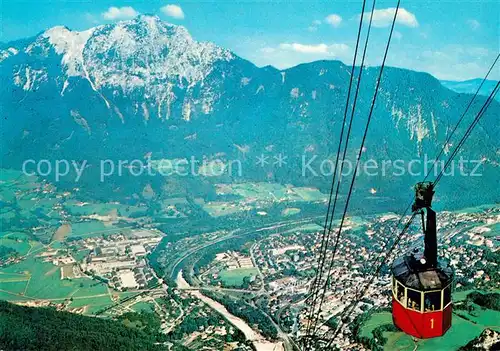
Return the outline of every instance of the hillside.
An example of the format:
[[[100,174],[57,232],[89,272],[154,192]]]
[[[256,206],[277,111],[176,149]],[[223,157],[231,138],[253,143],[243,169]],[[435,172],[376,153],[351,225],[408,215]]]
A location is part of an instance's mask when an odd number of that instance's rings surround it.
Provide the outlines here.
[[[19,306],[0,300],[0,349],[7,351],[14,350],[119,350],[163,350],[164,346],[156,344],[159,340],[157,334],[126,327],[124,324],[110,320],[87,317],[66,312],[59,312],[52,308],[35,308]]]

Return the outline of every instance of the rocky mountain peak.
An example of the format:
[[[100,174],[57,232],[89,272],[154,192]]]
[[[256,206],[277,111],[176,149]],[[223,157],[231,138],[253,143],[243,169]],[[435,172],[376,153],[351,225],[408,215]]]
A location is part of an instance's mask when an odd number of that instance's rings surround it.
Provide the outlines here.
[[[212,43],[195,41],[185,27],[171,24],[163,21],[158,16],[140,15],[133,19],[95,27],[84,31],[75,31],[63,26],[57,26],[47,30],[36,37],[23,48],[18,48],[32,58],[48,58],[52,55],[60,56],[61,71],[54,77],[61,85],[62,94],[68,86],[70,77],[80,77],[88,80],[95,91],[104,88],[118,89],[125,94],[139,88],[144,89],[148,95],[158,97],[159,90],[163,91],[171,85],[190,87],[203,81],[212,71],[215,61],[230,61],[234,56],[231,52]],[[37,90],[37,85],[47,81],[48,66],[14,65],[14,69],[18,72],[17,85]],[[16,47],[1,51],[1,56],[4,61],[18,53]],[[24,72],[33,72],[37,70],[37,74],[30,77],[22,77]],[[43,81],[36,78],[44,77]],[[29,80],[31,84],[25,84]]]

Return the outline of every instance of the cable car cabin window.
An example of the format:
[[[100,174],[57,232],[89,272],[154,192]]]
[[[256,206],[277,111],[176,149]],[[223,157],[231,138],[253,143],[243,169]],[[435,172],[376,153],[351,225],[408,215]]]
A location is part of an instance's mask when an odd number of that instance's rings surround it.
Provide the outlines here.
[[[396,294],[398,301],[399,301],[404,305],[406,305],[405,300],[405,287],[401,284],[398,282],[396,282],[397,288],[397,296]]]
[[[444,289],[443,294],[443,308],[447,306],[451,301],[451,285],[449,285]]]
[[[441,302],[441,291],[434,291],[432,292],[428,292],[424,293],[424,312],[430,312],[440,310],[442,309]]]
[[[420,292],[409,289],[407,289],[407,308],[418,311],[421,311],[421,301],[422,293]]]

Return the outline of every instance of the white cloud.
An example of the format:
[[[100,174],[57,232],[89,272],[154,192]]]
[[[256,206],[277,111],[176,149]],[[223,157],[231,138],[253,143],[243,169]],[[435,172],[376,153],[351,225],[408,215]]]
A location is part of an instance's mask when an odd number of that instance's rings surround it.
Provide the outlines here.
[[[325,18],[325,22],[333,26],[334,27],[338,27],[341,23],[342,21],[342,17],[336,14],[330,14]]]
[[[126,19],[132,18],[138,15],[138,12],[133,8],[129,6],[124,6],[126,7],[110,7],[106,12],[102,13],[102,15],[105,19],[109,20]]]
[[[393,33],[395,39],[400,40],[402,39],[403,35],[398,31],[394,31],[394,35]]]
[[[248,58],[256,64],[261,66],[268,65],[272,65],[280,69],[288,68],[302,63],[325,59],[333,59],[347,62],[352,60],[352,50],[347,44],[341,43],[336,43],[328,44],[324,43],[312,44],[306,44],[294,42],[287,42],[274,46],[265,46],[252,52]]]
[[[396,8],[389,8],[385,9],[375,10],[373,13],[373,18],[372,25],[375,27],[386,27],[391,25],[393,20]],[[395,22],[412,28],[418,27],[418,22],[415,15],[403,8],[400,8]],[[364,16],[368,22],[371,12],[365,12]]]
[[[467,22],[467,23],[472,30],[477,30],[480,26],[480,22],[474,19],[469,19]]]
[[[185,17],[184,13],[181,7],[177,5],[176,5],[171,4],[164,6],[160,9],[165,15],[178,19],[184,19]]]
[[[297,43],[293,43],[291,44],[287,43],[283,43],[279,45],[279,49],[289,50],[301,53],[315,54],[320,53],[327,53],[328,51],[328,47],[326,44],[308,45]]]
[[[337,43],[329,45],[322,43],[313,45],[296,43],[283,43],[279,45],[279,49],[305,54],[326,54],[329,56],[337,56],[346,53],[351,49],[348,45],[341,43],[339,44]]]
[[[321,23],[321,20],[314,20],[312,24],[312,25],[317,26],[321,25],[322,21]]]

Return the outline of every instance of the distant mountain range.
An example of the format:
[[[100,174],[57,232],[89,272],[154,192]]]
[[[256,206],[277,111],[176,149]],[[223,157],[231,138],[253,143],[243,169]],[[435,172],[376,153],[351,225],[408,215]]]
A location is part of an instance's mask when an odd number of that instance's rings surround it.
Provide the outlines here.
[[[132,20],[103,25],[79,33],[64,27],[54,27],[35,37],[4,44],[0,48],[0,66],[2,117],[1,142],[2,166],[19,168],[25,159],[50,159],[89,160],[94,170],[100,159],[143,159],[146,154],[155,159],[197,158],[229,160],[240,159],[245,163],[243,177],[174,177],[166,182],[176,184],[169,191],[206,193],[213,183],[246,180],[274,181],[319,187],[325,191],[329,189],[330,176],[313,176],[309,173],[302,174],[302,162],[318,154],[318,160],[334,156],[344,110],[351,68],[338,61],[319,61],[281,70],[269,66],[261,68],[214,44],[195,41],[184,27],[169,24],[153,16],[140,16]],[[451,91],[429,74],[388,67],[385,72],[362,159],[422,160],[425,154],[434,157],[472,96]],[[500,201],[498,190],[499,104],[494,103],[465,146],[461,155],[470,159],[481,159],[484,163],[483,177],[457,177],[444,179],[438,197],[455,206]],[[410,185],[424,176],[382,176],[361,175],[357,181],[356,195],[362,203],[369,199],[406,199],[410,196]],[[157,194],[165,187],[165,179],[128,178],[110,180],[102,184],[94,173],[93,178],[87,177],[77,186],[96,193],[117,196],[140,192],[150,182]],[[353,161],[359,147],[379,67],[364,69],[348,156]],[[255,163],[256,157],[263,155],[271,159],[280,153],[287,156],[287,162],[279,167],[272,164],[262,167]],[[476,112],[485,99],[481,96],[472,109]],[[459,136],[467,129],[465,124],[458,129]],[[423,166],[415,166],[414,171],[423,172]],[[76,186],[69,181],[59,186]]]
[[[441,84],[449,89],[459,93],[475,94],[481,83],[483,79],[478,78],[464,81],[458,81],[440,80]],[[485,96],[489,96],[493,90],[497,82],[492,80],[486,80],[481,89],[479,94]],[[496,94],[495,99],[500,102],[500,95]]]

